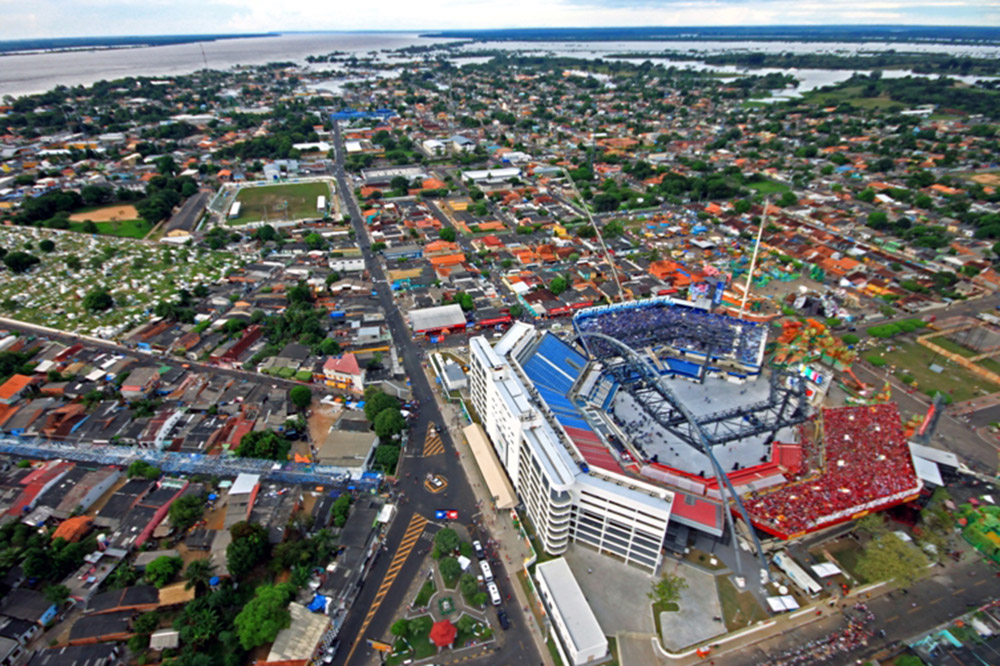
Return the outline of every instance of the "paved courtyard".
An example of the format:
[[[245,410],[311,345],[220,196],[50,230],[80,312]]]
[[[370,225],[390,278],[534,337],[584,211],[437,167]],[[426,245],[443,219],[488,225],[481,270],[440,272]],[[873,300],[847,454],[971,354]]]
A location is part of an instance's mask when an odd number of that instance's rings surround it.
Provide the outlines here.
[[[656,634],[648,596],[653,578],[649,573],[582,546],[571,544],[565,556],[605,634],[613,637],[619,632],[635,632],[651,635]]]
[[[723,615],[718,596],[714,575],[679,561],[668,559],[663,566],[663,571],[683,577],[688,583],[688,588],[682,591],[678,603],[680,612],[661,612],[661,625],[663,644],[668,651],[677,651],[726,632],[724,623],[713,620]]]

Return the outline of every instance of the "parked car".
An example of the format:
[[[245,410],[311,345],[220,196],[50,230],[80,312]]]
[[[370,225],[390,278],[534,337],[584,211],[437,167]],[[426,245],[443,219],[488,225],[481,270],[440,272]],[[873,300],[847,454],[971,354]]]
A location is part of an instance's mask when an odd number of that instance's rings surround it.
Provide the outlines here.
[[[474,550],[476,558],[480,560],[484,560],[486,558],[486,554],[479,540],[472,541],[472,546]]]
[[[497,613],[498,620],[501,627],[505,631],[509,629],[511,625],[507,612],[502,608],[498,608]]]

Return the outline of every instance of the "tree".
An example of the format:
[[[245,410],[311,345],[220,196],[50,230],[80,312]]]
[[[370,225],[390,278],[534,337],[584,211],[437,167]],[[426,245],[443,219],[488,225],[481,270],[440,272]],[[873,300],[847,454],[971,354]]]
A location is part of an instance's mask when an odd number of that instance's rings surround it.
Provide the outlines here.
[[[917,548],[905,542],[893,533],[887,532],[874,537],[858,560],[857,572],[869,582],[892,580],[903,586],[907,586],[915,580],[920,572],[928,563],[926,556]]]
[[[294,587],[288,582],[275,585],[263,585],[257,588],[254,597],[235,618],[234,622],[240,643],[245,650],[250,650],[256,647],[273,641],[281,630],[290,626],[291,616],[287,607],[295,592]]]
[[[242,437],[240,443],[236,449],[236,454],[241,457],[259,458],[273,460],[286,460],[291,447],[291,442],[271,430],[263,430],[248,433]]]
[[[85,308],[91,312],[96,312],[108,310],[114,306],[114,300],[105,288],[99,288],[90,291],[84,297],[82,303]]]
[[[350,507],[352,503],[352,499],[351,494],[343,493],[335,500],[331,508],[331,514],[335,527],[343,527],[346,523],[350,511]]]
[[[438,234],[439,238],[445,241],[450,242],[455,242],[457,235],[455,229],[450,227],[444,227],[439,230]]]
[[[202,494],[196,495],[187,495],[183,496],[171,504],[168,513],[171,524],[181,532],[185,532],[200,520],[204,513],[205,507],[205,502]]]
[[[385,409],[377,415],[374,424],[374,430],[378,437],[383,440],[394,440],[406,427],[406,420],[398,409]]]
[[[156,162],[157,171],[163,175],[171,176],[177,173],[178,168],[172,156],[168,155],[164,155],[157,159]]]
[[[453,557],[444,557],[439,560],[438,566],[441,574],[447,584],[453,584],[461,575],[462,569],[457,559]]]
[[[163,587],[171,582],[180,571],[183,566],[183,561],[180,557],[162,556],[152,561],[146,566],[145,573],[145,577],[148,582],[158,588]]]
[[[734,202],[734,212],[741,215],[749,212],[752,206],[751,202],[745,199],[740,199]]]
[[[858,344],[860,337],[854,334],[849,333],[842,336],[843,343],[849,346]]]
[[[307,247],[311,250],[318,250],[326,246],[326,241],[323,236],[314,232],[305,236],[303,240]]]
[[[312,403],[312,392],[307,386],[294,386],[289,393],[289,399],[300,411],[305,409]]]
[[[26,252],[18,250],[18,251],[9,252],[3,256],[3,262],[11,272],[16,274],[25,272],[35,265],[41,262],[37,257]]]
[[[467,602],[471,603],[480,590],[479,589],[478,581],[474,575],[467,573],[461,576],[459,580],[459,588],[464,598]]]
[[[434,545],[437,546],[440,552],[445,554],[453,552],[459,548],[460,539],[456,531],[451,528],[443,528],[436,533],[434,539]]]
[[[160,469],[142,460],[136,460],[130,464],[127,470],[127,474],[129,478],[140,477],[152,480],[159,479],[162,473]]]
[[[55,244],[52,240],[48,239],[43,239],[39,244],[39,248],[44,252],[49,253],[53,252],[55,249]]]
[[[374,465],[383,471],[389,473],[394,471],[399,459],[401,449],[399,446],[388,444],[381,444],[376,447],[374,458]]]
[[[778,202],[779,207],[787,207],[792,206],[798,203],[798,198],[792,191],[787,191],[783,193]]]
[[[463,615],[456,621],[455,625],[459,632],[467,634],[473,632],[479,623],[474,618],[469,615]]]
[[[391,634],[398,637],[404,637],[408,635],[410,631],[410,624],[408,620],[403,617],[391,625],[390,630]]]
[[[433,625],[433,621],[431,617],[426,614],[410,620],[410,637],[425,637],[429,634]]]
[[[215,564],[209,559],[198,559],[189,563],[184,574],[186,582],[185,588],[189,589],[193,587],[197,590],[207,588],[209,582],[214,575],[215,569]]]
[[[883,516],[877,512],[860,518],[855,525],[855,530],[860,533],[866,534],[870,537],[875,537],[886,533],[887,529]]]
[[[655,603],[662,605],[675,603],[679,600],[681,592],[688,588],[688,583],[683,577],[669,573],[665,573],[659,580],[651,584],[651,592],[648,593],[648,597]]]
[[[43,592],[45,599],[50,603],[57,606],[61,606],[70,595],[70,591],[68,587],[62,584],[56,584],[45,587]]]
[[[369,422],[374,423],[376,417],[383,410],[392,408],[398,410],[400,406],[399,400],[393,396],[391,396],[376,388],[369,390],[365,390],[365,397],[366,403],[364,409],[365,417]]]
[[[867,188],[858,193],[857,198],[862,201],[868,203],[872,203],[874,200],[876,195],[874,190],[870,188]]]
[[[569,282],[564,276],[557,276],[549,283],[549,289],[556,297],[566,291],[569,287]]]
[[[256,565],[267,556],[270,546],[266,529],[262,525],[252,524],[242,521],[233,525],[230,529],[233,539],[227,547],[227,567],[231,575],[237,579],[242,578],[252,571]]]
[[[886,213],[882,211],[873,211],[868,215],[866,223],[867,226],[876,230],[885,230],[888,226],[888,218]]]

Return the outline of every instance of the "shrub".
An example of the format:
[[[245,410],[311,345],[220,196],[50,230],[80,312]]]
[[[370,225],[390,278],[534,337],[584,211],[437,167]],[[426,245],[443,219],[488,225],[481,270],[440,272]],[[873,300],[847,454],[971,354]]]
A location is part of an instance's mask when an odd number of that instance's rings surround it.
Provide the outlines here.
[[[866,359],[869,363],[875,367],[883,367],[887,365],[887,361],[880,356],[870,355]]]

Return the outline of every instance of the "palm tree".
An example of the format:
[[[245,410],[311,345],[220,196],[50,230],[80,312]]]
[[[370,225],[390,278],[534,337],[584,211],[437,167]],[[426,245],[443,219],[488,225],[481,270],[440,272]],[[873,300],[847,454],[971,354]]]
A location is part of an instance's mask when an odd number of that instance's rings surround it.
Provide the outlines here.
[[[193,587],[197,590],[207,588],[210,580],[214,576],[215,564],[208,559],[199,559],[189,563],[184,575],[186,582],[185,588],[189,589]]]

